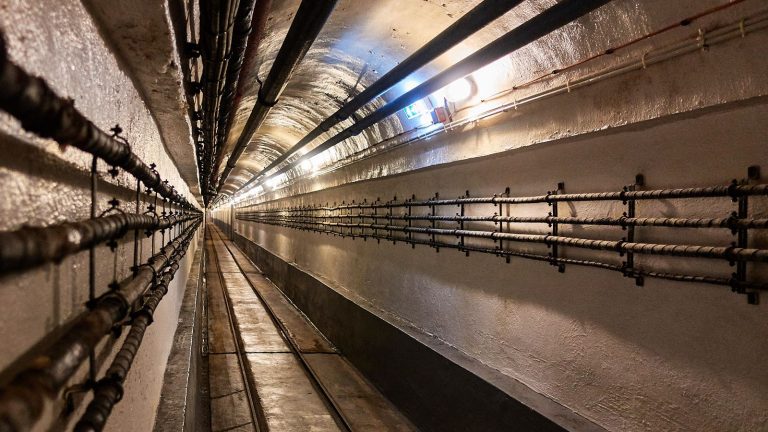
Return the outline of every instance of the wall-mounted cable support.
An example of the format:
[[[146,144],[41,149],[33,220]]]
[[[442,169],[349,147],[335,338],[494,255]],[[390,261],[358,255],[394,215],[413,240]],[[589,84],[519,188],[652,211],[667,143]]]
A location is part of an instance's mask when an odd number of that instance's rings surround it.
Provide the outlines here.
[[[189,242],[193,239],[188,237],[184,241],[160,276],[156,279],[146,296],[141,307],[131,314],[130,330],[104,377],[95,384],[93,399],[88,405],[84,413],[73,429],[78,432],[102,431],[115,405],[122,399],[124,382],[141,345],[147,327],[152,324],[154,313],[158,305],[169,289],[169,285],[180,265],[179,261],[185,255]]]
[[[745,263],[768,264],[768,249],[750,246],[748,231],[768,229],[768,219],[750,217],[747,197],[765,201],[768,196],[768,185],[742,181],[720,186],[649,190],[637,190],[642,180],[636,180],[636,184],[617,192],[565,193],[561,182],[555,191],[544,195],[518,197],[503,195],[441,199],[437,196],[426,200],[395,200],[383,203],[379,200],[337,205],[305,205],[300,208],[275,207],[276,202],[236,208],[236,219],[347,237],[369,237],[414,245],[421,244],[437,248],[454,248],[464,252],[477,251],[505,257],[523,257],[548,262],[563,273],[565,264],[577,264],[616,270],[642,284],[643,276],[730,286],[736,293],[745,294],[750,303],[757,303],[757,293],[748,290],[768,289],[768,284],[747,278]],[[729,207],[731,201],[738,203],[738,210],[728,217],[637,217],[636,202],[647,202],[644,209],[669,200],[695,200],[707,200],[707,208]],[[737,272],[723,276],[679,274],[668,271],[669,263],[645,256],[672,257],[717,260],[736,266]],[[621,202],[629,209],[616,216],[561,216],[556,204],[567,203],[572,210],[576,203]],[[717,244],[713,239],[725,230],[738,234],[739,240],[731,244]],[[459,205],[460,212],[453,215],[438,213],[436,208]],[[675,241],[661,242],[658,236],[671,233],[674,227]],[[752,180],[759,178],[759,168],[750,166],[748,177]],[[588,226],[606,227],[601,230],[568,229],[568,226]],[[530,216],[531,211],[540,211],[545,205],[551,210],[543,216]],[[637,238],[652,233],[653,241],[645,242]],[[594,251],[595,258],[583,259],[584,251]],[[704,273],[718,271],[716,266],[708,265]],[[615,259],[599,251],[618,253]],[[721,230],[710,233],[702,235],[700,230]],[[508,224],[506,229],[501,230],[501,224]],[[689,234],[696,228],[697,235]],[[489,215],[490,209],[498,209]]]
[[[87,358],[90,350],[127,318],[137,302],[168,265],[178,260],[182,255],[200,223],[196,222],[188,227],[178,236],[153,256],[132,275],[123,280],[112,289],[96,299],[87,310],[70,322],[65,333],[38,351],[30,354],[25,368],[13,376],[7,384],[0,389],[0,431],[19,431],[30,430],[42,416],[47,405],[53,403]]]

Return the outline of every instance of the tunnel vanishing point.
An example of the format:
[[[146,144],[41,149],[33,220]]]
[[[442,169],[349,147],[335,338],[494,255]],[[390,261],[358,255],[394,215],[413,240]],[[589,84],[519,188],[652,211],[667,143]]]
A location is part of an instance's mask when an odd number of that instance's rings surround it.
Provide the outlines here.
[[[768,432],[768,2],[753,0],[0,0],[0,432],[38,431],[277,432],[457,431]]]

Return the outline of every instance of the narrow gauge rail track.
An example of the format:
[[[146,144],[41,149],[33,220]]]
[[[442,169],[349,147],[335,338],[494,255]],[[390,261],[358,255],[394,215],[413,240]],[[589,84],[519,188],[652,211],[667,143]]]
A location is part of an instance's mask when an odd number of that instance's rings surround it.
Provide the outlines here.
[[[307,360],[295,340],[291,337],[290,333],[283,323],[278,319],[273,309],[249,280],[245,278],[254,293],[285,341],[292,354],[297,360],[303,371],[327,408],[340,430],[347,432],[354,432],[351,424],[338,403]],[[217,255],[216,259],[221,286],[224,291],[224,296],[230,327],[234,336],[238,360],[243,377],[252,415],[257,431],[264,432],[269,430],[263,411],[258,401],[258,393],[249,380],[245,371],[246,355],[242,342],[237,334],[233,317],[234,310],[229,300],[221,270],[220,262]],[[225,247],[230,254],[234,257],[230,247],[222,236],[220,230],[212,224],[205,229],[210,229],[214,243],[219,242]],[[237,260],[234,260],[239,271],[244,275],[245,271]]]

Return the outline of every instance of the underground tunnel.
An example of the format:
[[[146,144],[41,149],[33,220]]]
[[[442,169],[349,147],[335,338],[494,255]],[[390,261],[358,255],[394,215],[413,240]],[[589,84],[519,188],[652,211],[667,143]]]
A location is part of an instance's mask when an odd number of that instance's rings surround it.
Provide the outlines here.
[[[768,192],[768,2],[755,0],[0,0],[0,432],[31,431],[446,431],[705,431],[768,432]]]

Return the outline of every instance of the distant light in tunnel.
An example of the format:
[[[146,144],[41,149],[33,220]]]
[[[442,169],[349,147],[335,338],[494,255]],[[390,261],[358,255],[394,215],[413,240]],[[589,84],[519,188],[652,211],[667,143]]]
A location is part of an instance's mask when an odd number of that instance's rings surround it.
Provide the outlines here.
[[[300,168],[304,171],[311,171],[314,169],[314,165],[312,161],[310,160],[306,160],[301,163]]]
[[[470,97],[472,92],[472,86],[467,78],[462,78],[455,81],[448,85],[445,90],[445,97],[448,101],[453,103],[457,102],[462,101]]]

